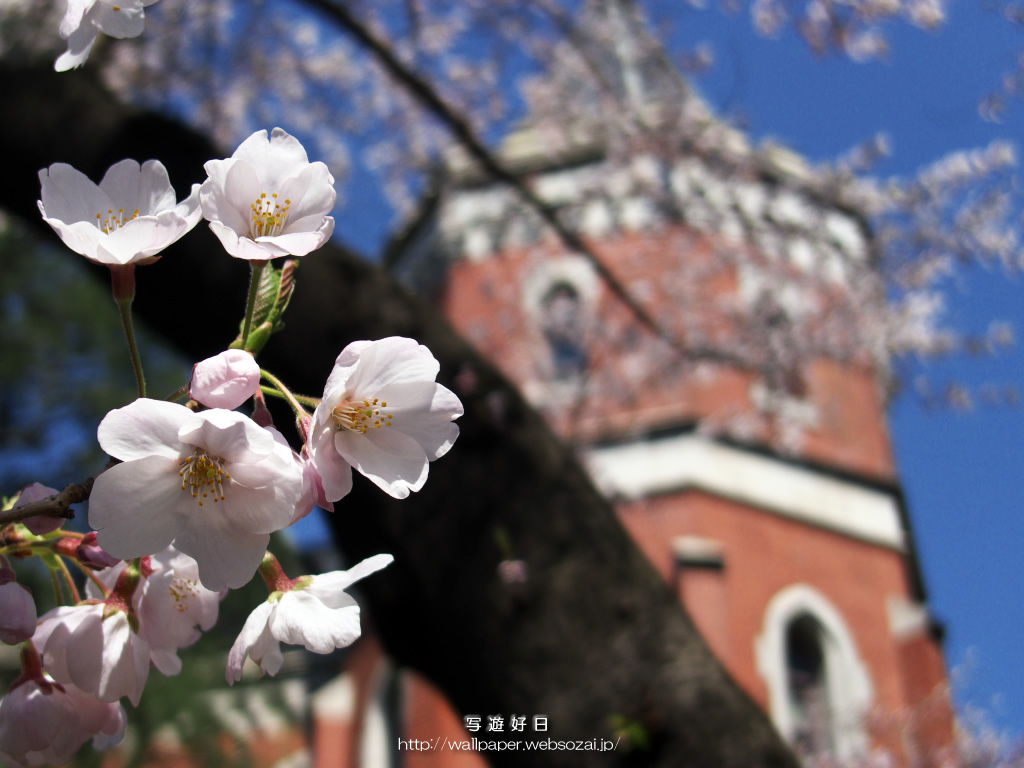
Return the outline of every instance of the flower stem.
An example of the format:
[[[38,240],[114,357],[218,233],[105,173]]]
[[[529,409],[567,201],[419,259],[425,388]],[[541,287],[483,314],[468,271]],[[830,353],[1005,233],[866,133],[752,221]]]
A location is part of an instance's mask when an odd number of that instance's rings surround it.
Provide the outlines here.
[[[266,370],[261,368],[261,377],[271,382],[277,390],[261,387],[261,391],[269,395],[281,397],[287,400],[297,415],[309,415],[299,400],[300,397],[308,402],[312,399],[301,396],[296,396],[276,377]]]
[[[242,344],[242,349],[246,349],[249,335],[251,330],[260,281],[262,273],[268,262],[267,260],[250,260],[251,274],[246,310],[241,336]]]
[[[112,288],[113,296],[119,310],[137,384],[139,398],[146,397],[146,385],[143,369],[136,342],[131,311],[135,291],[134,264],[111,268]]]

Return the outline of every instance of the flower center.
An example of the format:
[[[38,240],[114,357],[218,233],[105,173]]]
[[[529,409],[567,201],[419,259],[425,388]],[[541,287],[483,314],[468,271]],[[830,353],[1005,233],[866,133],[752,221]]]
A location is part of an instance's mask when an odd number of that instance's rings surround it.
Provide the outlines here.
[[[109,208],[105,216],[101,213],[96,213],[96,226],[105,234],[110,234],[137,217],[140,211],[136,209],[128,216],[122,207],[116,212]]]
[[[263,236],[274,236],[282,233],[287,221],[291,200],[285,198],[283,207],[278,201],[278,193],[272,193],[269,197],[264,191],[251,205],[251,234],[254,239]]]
[[[169,593],[174,609],[181,613],[187,612],[189,606],[190,600],[199,596],[198,581],[176,576],[171,581],[169,588]]]
[[[230,479],[231,475],[222,469],[223,460],[209,455],[203,449],[198,449],[191,457],[182,462],[179,474],[181,478],[181,489],[190,491],[193,498],[197,499],[199,507],[204,505],[203,499],[207,498],[212,492],[213,503],[225,499],[224,482]]]
[[[392,414],[382,413],[382,409],[387,409],[387,402],[374,398],[373,400],[365,399],[359,402],[344,401],[333,409],[331,413],[333,419],[338,428],[356,431],[364,434],[371,428],[387,427],[392,426]]]

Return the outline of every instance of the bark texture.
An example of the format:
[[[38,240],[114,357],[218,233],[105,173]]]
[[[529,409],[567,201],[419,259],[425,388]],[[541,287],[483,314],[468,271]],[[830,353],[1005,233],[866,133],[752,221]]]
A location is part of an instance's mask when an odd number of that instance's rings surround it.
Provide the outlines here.
[[[318,396],[336,355],[349,340],[405,334],[427,345],[441,362],[440,381],[458,393],[465,405],[460,437],[450,454],[432,465],[425,489],[407,500],[392,500],[357,475],[354,492],[340,503],[332,521],[338,545],[353,560],[383,551],[395,555],[395,564],[361,585],[368,610],[390,654],[433,680],[464,714],[548,714],[551,739],[615,738],[613,723],[632,722],[646,733],[647,745],[621,743],[618,751],[601,753],[560,751],[491,755],[493,765],[576,766],[651,766],[709,768],[796,768],[797,764],[763,715],[712,657],[674,595],[639,552],[573,456],[509,384],[430,308],[402,291],[386,273],[333,244],[306,258],[298,272],[298,292],[286,316],[288,329],[269,343],[260,362],[300,392]],[[231,153],[172,121],[122,106],[93,81],[89,69],[60,75],[45,71],[6,71],[6,117],[0,128],[9,153],[0,206],[39,224],[37,170],[57,161],[69,162],[96,179],[115,160],[161,158],[182,195],[190,183],[203,180],[202,162]],[[149,323],[196,359],[218,351],[236,334],[248,272],[247,264],[227,257],[203,224],[152,266],[138,269],[137,310]],[[529,569],[525,583],[504,583],[497,569],[505,554],[501,540]]]

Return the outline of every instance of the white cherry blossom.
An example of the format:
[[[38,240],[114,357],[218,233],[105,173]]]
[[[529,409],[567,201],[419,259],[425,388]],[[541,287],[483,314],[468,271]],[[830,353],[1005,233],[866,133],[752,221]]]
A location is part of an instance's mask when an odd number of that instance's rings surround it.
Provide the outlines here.
[[[5,580],[3,573],[6,569],[0,568],[0,642],[11,645],[19,644],[32,637],[35,630],[37,614],[33,597],[29,589],[13,580]]]
[[[315,410],[307,442],[310,457],[321,477],[326,499],[337,501],[349,492],[352,484],[351,469],[357,470],[394,498],[404,498],[424,485],[428,472],[428,463],[448,453],[459,433],[459,427],[452,422],[464,413],[462,404],[454,393],[435,382],[440,365],[427,348],[408,338],[391,337],[380,340],[352,342],[341,352],[328,379],[322,400]]]
[[[175,202],[175,194],[164,166],[158,160],[150,160],[141,165],[134,160],[126,159],[111,166],[98,185],[70,165],[58,163],[40,171],[41,195],[38,205],[43,217],[70,249],[96,262],[114,267],[154,260],[159,253],[193,228],[202,216],[199,207],[199,184],[193,186],[190,196],[179,204]]]
[[[61,765],[69,761],[82,745],[91,738],[98,749],[120,742],[124,734],[126,722],[124,709],[117,703],[104,703],[69,684],[56,685],[53,680],[41,675],[39,679],[27,679],[17,682],[0,703],[0,761],[11,768],[46,765]]]
[[[189,392],[189,396],[206,406],[212,408],[234,409],[241,405],[258,390],[260,378],[260,367],[251,354],[240,349],[229,349],[203,361],[194,366]]]
[[[117,558],[128,559],[158,553],[171,544],[197,561],[201,584],[213,591],[240,587],[250,580],[263,558],[271,533],[290,525],[304,490],[302,471],[289,448],[278,443],[271,433],[242,414],[217,408],[196,413],[178,404],[141,399],[109,413],[99,425],[98,438],[102,449],[123,462],[108,469],[96,479],[90,499],[89,520],[104,550]]]
[[[145,18],[144,7],[151,5],[157,0],[67,0],[66,10],[60,26],[60,36],[68,41],[68,50],[58,58],[55,64],[56,71],[64,71],[81,66],[87,59],[93,44],[100,31],[114,38],[130,38],[142,35]]]
[[[380,554],[366,559],[347,571],[337,571],[295,579],[285,591],[276,591],[250,614],[229,654],[226,676],[229,685],[241,679],[245,658],[251,658],[265,674],[274,675],[281,669],[282,659],[279,643],[301,645],[312,652],[324,654],[351,644],[360,636],[359,606],[344,590],[355,582],[389,565],[393,560],[392,555]]]
[[[198,565],[194,559],[169,546],[164,551],[142,559],[141,569],[142,579],[133,595],[132,605],[139,620],[139,631],[149,644],[151,662],[163,675],[172,676],[180,672],[182,663],[176,652],[195,643],[204,631],[210,630],[217,621],[220,601],[225,593],[208,590],[199,582]],[[112,589],[127,564],[123,563],[98,573],[96,578]],[[102,597],[96,585],[89,581],[86,592],[93,598]]]
[[[115,702],[124,695],[137,707],[147,679],[150,665],[150,650],[147,641],[133,629],[126,612],[103,603],[83,603],[75,606],[58,606],[40,617],[33,641],[41,654],[46,671],[58,682],[72,684],[105,702]]]
[[[237,148],[231,158],[206,162],[205,168],[209,177],[203,184],[200,193],[203,215],[229,254],[237,258],[260,261],[288,255],[303,256],[325,244],[334,230],[334,219],[327,215],[334,207],[336,199],[333,177],[323,162],[310,163],[306,151],[298,140],[280,128],[274,128],[269,138],[265,130],[254,133]]]

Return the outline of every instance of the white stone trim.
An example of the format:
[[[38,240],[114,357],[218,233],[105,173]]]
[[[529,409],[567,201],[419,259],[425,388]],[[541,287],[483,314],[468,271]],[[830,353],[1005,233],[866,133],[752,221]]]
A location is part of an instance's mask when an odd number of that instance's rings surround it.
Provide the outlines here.
[[[806,613],[818,622],[822,631],[822,646],[833,727],[833,738],[837,757],[841,760],[849,760],[865,753],[869,742],[862,726],[874,700],[874,690],[867,667],[860,657],[854,639],[840,613],[819,591],[806,584],[793,584],[777,592],[766,606],[762,631],[753,641],[757,668],[768,691],[770,715],[779,733],[788,741],[792,741],[794,727],[789,706],[786,661],[786,631],[790,623]]]
[[[610,497],[636,498],[692,488],[767,510],[786,517],[901,551],[905,548],[905,536],[897,503],[891,494],[735,447],[724,445],[699,435],[687,434],[590,449],[585,454],[585,460],[597,484]]]

